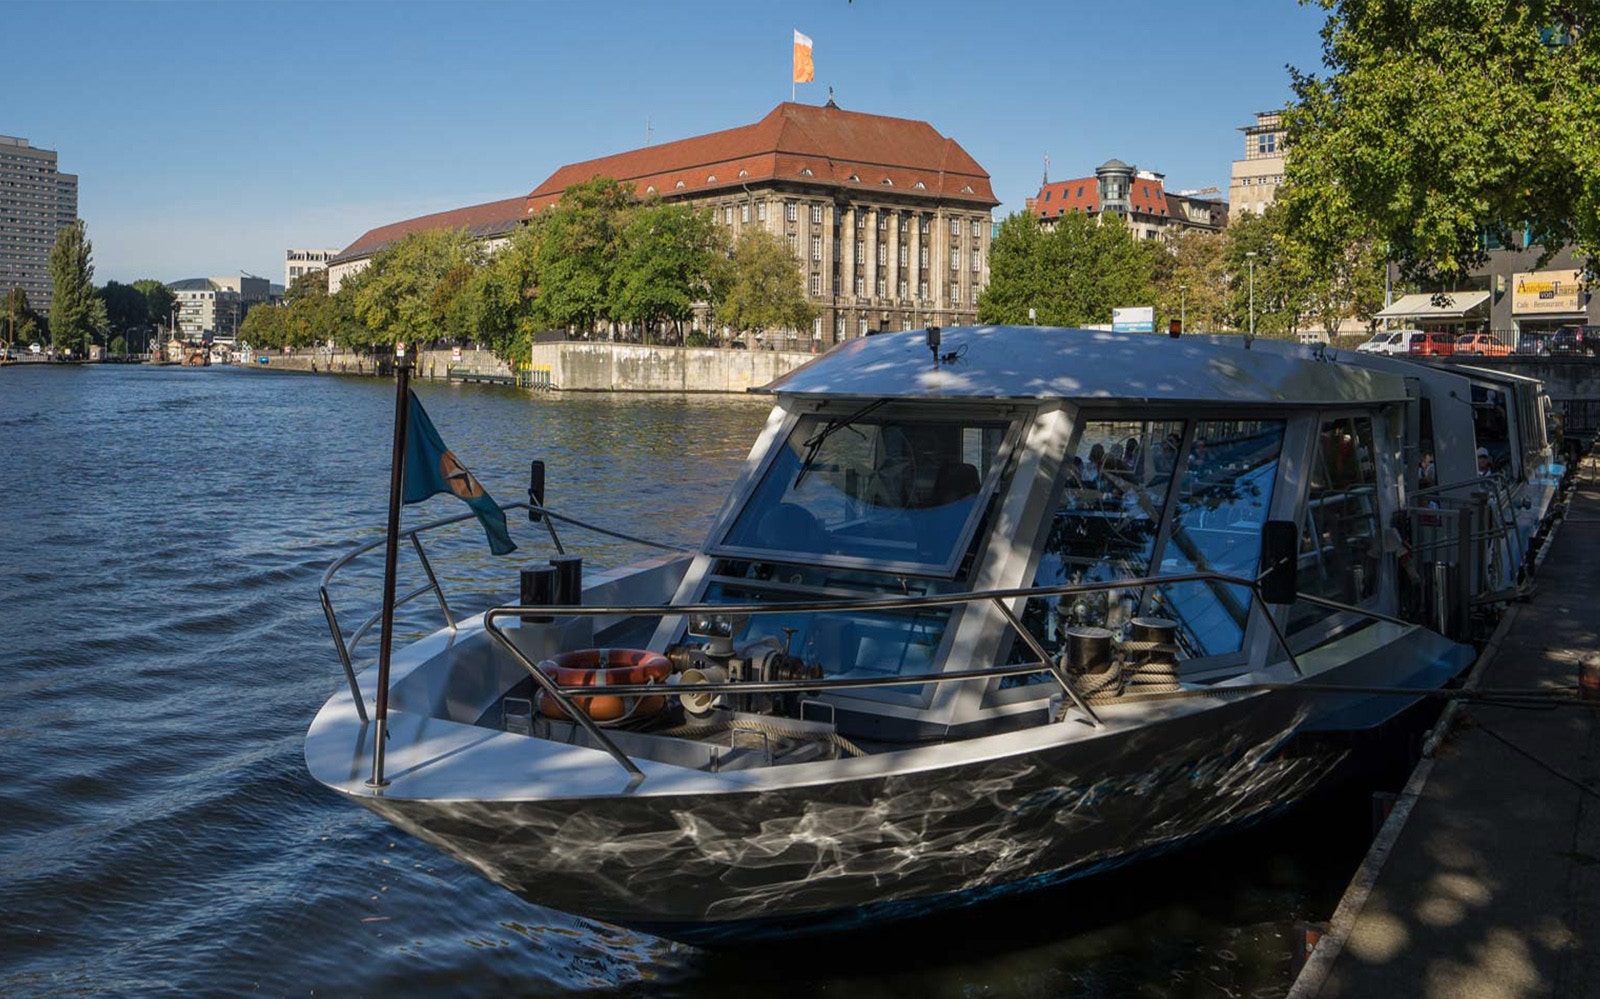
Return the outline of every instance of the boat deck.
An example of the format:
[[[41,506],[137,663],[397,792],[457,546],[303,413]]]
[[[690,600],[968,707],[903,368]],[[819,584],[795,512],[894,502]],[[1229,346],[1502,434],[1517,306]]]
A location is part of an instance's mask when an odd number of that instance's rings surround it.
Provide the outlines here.
[[[1600,711],[1576,708],[1541,711],[1477,704],[1463,710],[1460,724],[1432,760],[1424,760],[1294,989],[1292,999],[1368,996],[1484,997],[1600,995],[1600,801]],[[1590,457],[1582,469],[1573,502],[1538,577],[1536,595],[1527,603],[1513,605],[1497,651],[1481,665],[1481,687],[1572,689],[1580,661],[1600,655],[1600,618],[1591,599],[1600,589],[1600,458]]]

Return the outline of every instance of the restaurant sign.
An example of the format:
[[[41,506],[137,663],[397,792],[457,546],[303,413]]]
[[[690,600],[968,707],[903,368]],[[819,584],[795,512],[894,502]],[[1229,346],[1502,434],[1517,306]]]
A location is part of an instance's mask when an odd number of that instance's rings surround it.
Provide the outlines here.
[[[1512,310],[1514,314],[1535,314],[1578,313],[1583,312],[1581,270],[1549,270],[1536,272],[1519,272],[1514,274]]]

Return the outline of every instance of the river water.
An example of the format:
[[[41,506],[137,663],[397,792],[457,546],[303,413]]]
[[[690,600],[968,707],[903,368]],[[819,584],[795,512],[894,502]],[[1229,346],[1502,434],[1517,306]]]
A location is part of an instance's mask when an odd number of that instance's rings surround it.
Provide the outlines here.
[[[1052,996],[1280,996],[1287,990],[1298,921],[1326,918],[1363,848],[1364,808],[1336,799],[1226,843],[1204,846],[1092,884],[849,942],[756,955],[708,953],[527,904],[310,781],[302,760],[303,733],[321,704],[343,680],[315,593],[324,569],[352,545],[377,536],[385,512],[393,382],[240,370],[22,365],[0,370],[0,949],[0,996],[273,995],[289,996],[626,995]],[[767,414],[760,397],[538,396],[498,388],[420,384],[417,389],[444,440],[501,501],[525,498],[528,459],[547,461],[550,506],[606,526],[680,544],[697,543]],[[465,532],[448,584],[494,583],[512,594],[519,555],[495,561]],[[569,533],[563,539],[602,566],[631,554]],[[462,507],[439,496],[405,512],[409,522],[448,516]],[[420,610],[401,621],[411,631],[425,626]]]

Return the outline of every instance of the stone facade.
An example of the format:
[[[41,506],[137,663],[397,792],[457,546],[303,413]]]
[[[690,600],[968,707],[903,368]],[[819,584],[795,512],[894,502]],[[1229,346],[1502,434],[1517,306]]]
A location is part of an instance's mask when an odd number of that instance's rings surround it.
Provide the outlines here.
[[[1260,215],[1274,202],[1277,189],[1284,181],[1286,165],[1285,136],[1280,113],[1274,112],[1257,112],[1255,124],[1241,128],[1245,135],[1245,155],[1243,159],[1233,161],[1229,192],[1229,201],[1233,215],[1246,211]]]

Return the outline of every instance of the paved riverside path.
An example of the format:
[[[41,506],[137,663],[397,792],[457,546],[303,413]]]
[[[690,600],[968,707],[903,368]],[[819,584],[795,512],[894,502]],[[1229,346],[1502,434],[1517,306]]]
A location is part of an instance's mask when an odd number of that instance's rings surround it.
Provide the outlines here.
[[[1433,999],[1492,999],[1537,996],[1600,998],[1600,712],[1581,708],[1531,710],[1475,704],[1463,708],[1461,723],[1437,753],[1427,778],[1341,948],[1319,969],[1316,954],[1291,994],[1297,998],[1426,997]],[[1580,659],[1600,655],[1600,490],[1594,466],[1586,467],[1566,520],[1557,530],[1531,600],[1515,607],[1498,652],[1483,665],[1482,688],[1574,688]],[[1587,793],[1532,759],[1530,755],[1593,789]]]

